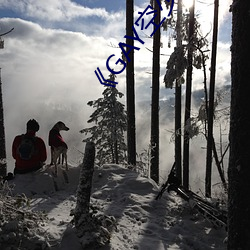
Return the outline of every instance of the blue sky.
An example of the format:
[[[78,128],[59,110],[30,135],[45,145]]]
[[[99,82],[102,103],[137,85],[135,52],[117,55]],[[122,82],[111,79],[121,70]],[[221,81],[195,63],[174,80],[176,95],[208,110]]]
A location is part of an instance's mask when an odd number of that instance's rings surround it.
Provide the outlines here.
[[[120,12],[124,12],[125,8],[125,1],[103,0],[90,0],[74,1],[66,0],[60,1],[56,0],[48,1],[31,1],[32,0],[24,1],[16,1],[14,0],[8,1],[5,0],[0,3],[0,17],[9,17],[14,18],[16,17],[41,24],[43,27],[47,27],[60,28],[64,29],[77,31],[77,26],[79,29],[79,25],[73,25],[76,24],[80,24],[80,22],[87,23],[101,23],[105,24],[107,18],[110,14],[114,15],[116,13]],[[139,3],[145,2],[142,0],[135,1]]]
[[[59,119],[69,123],[72,130],[67,135],[72,141],[81,143],[82,139],[77,132],[83,128],[92,110],[85,104],[90,100],[99,98],[103,90],[103,86],[99,82],[94,72],[98,66],[106,77],[110,74],[106,69],[106,60],[112,54],[120,57],[120,51],[117,47],[118,43],[124,41],[125,29],[125,1],[105,0],[84,0],[80,1],[62,0],[0,0],[0,32],[2,33],[14,27],[13,32],[4,37],[5,48],[0,51],[3,87],[3,96],[5,108],[5,119],[7,138],[7,146],[9,150],[12,140],[12,135],[23,132],[24,125],[30,117],[37,118],[42,124],[40,134],[46,138],[48,128]],[[147,38],[146,34],[142,34],[141,38],[145,41],[145,45],[135,44],[140,47],[140,51],[135,52],[136,102],[145,101],[150,102],[151,94],[151,85],[152,53],[148,50],[152,49],[152,39]],[[230,29],[231,15],[228,11],[231,0],[225,0],[220,3],[220,40],[218,44],[218,58],[217,81],[219,86],[230,83]],[[209,0],[206,4],[197,4],[197,10],[204,34],[212,30],[213,1]],[[163,82],[163,78],[166,70],[167,56],[161,56],[161,82],[160,95],[161,99],[166,99],[169,93],[173,94],[173,90],[166,89]],[[163,33],[161,53],[169,56],[175,45],[175,41],[172,41],[172,48],[167,48],[168,40],[167,33]],[[194,73],[194,90],[203,89],[203,74],[200,70]],[[117,88],[125,94],[125,72],[117,76],[118,83]],[[150,1],[140,0],[135,0],[135,17],[139,10],[143,10]],[[137,123],[144,123],[145,117],[137,115]],[[211,34],[207,37],[211,42]],[[163,10],[163,15],[169,12]]]
[[[121,10],[125,8],[125,5],[126,1],[118,0],[119,1],[109,0],[82,0],[78,1],[72,1],[75,2],[78,4],[89,7],[90,8],[104,8],[109,12],[115,12]]]

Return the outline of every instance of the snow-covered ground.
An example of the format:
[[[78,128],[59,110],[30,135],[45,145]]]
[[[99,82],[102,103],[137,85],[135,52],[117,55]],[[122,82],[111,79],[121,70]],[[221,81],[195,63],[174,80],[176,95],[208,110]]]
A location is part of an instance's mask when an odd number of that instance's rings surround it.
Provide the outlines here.
[[[101,212],[107,215],[115,217],[116,221],[116,229],[112,230],[110,244],[101,249],[110,250],[125,250],[129,249],[152,250],[201,250],[214,249],[218,250],[226,249],[226,245],[223,242],[226,236],[225,228],[216,229],[207,221],[202,217],[191,210],[187,203],[174,193],[169,194],[165,192],[160,200],[154,200],[159,190],[154,184],[147,179],[142,177],[137,173],[118,165],[105,165],[95,170],[93,180],[91,203]],[[30,198],[29,203],[29,210],[37,211],[41,211],[49,218],[41,220],[36,226],[27,226],[29,233],[25,233],[26,240],[46,240],[50,246],[44,249],[67,250],[80,250],[82,249],[79,241],[75,234],[71,224],[72,217],[70,214],[71,210],[75,208],[76,202],[76,191],[78,183],[80,167],[71,167],[69,173],[69,184],[65,183],[62,174],[60,171],[57,180],[59,191],[55,191],[53,181],[51,176],[49,170],[39,173],[35,173],[17,176],[14,180],[8,182],[10,186],[14,185],[13,195],[17,193],[23,193]],[[15,228],[12,222],[6,221],[2,225],[0,232],[0,250],[21,249],[25,249],[29,250],[28,243],[26,248],[22,248],[25,244],[24,240],[19,242],[19,248],[10,248],[12,242],[10,238],[16,236],[16,241],[18,237],[17,229],[18,227],[18,220]],[[35,249],[43,249],[42,246]],[[9,247],[7,243],[9,239]]]

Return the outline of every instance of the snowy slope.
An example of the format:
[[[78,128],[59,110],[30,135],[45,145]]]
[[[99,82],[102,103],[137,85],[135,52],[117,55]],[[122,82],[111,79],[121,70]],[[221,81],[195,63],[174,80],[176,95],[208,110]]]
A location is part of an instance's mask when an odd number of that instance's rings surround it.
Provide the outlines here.
[[[129,249],[152,250],[173,250],[177,249],[186,250],[226,249],[226,245],[222,242],[226,236],[225,229],[215,229],[199,215],[191,211],[187,203],[180,198],[174,193],[168,194],[166,191],[160,200],[154,200],[159,190],[147,179],[139,176],[139,174],[117,165],[104,165],[103,167],[95,170],[94,174],[91,203],[106,215],[114,216],[116,220],[116,228],[112,233],[110,244],[102,249],[117,250]],[[77,187],[79,175],[79,167],[71,167],[69,173],[69,184],[66,184],[60,172],[57,180],[59,191],[55,191],[50,170],[40,173],[17,176],[14,180],[9,182],[9,185],[15,185],[13,193],[25,193],[30,199],[30,209],[34,211],[45,211],[48,216],[48,219],[39,224],[40,232],[33,227],[29,229],[32,233],[47,241],[51,247],[45,249],[67,250],[69,249],[78,250],[82,249],[78,240],[70,223],[71,219],[70,212],[75,207],[76,201],[75,192]],[[7,250],[6,245],[1,246],[0,242],[0,249]],[[3,232],[0,231],[0,240]]]

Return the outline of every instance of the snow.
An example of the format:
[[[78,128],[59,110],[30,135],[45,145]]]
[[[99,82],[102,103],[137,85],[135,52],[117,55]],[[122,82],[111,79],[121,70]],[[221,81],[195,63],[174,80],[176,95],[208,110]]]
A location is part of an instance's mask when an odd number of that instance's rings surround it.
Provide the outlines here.
[[[160,200],[154,200],[160,189],[147,178],[142,177],[137,173],[124,167],[117,165],[104,165],[95,169],[92,185],[92,189],[91,204],[98,209],[100,213],[114,217],[116,221],[116,226],[111,235],[110,244],[98,249],[113,250],[133,249],[144,250],[187,250],[226,249],[226,245],[223,242],[226,237],[226,232],[224,228],[215,229],[211,224],[198,214],[190,209],[187,203],[174,193],[169,194],[165,192]],[[74,218],[70,215],[76,204],[76,192],[79,178],[80,166],[78,167],[71,167],[68,173],[69,179],[69,184],[65,183],[62,173],[59,168],[57,182],[59,191],[55,191],[50,168],[42,172],[16,176],[15,180],[9,181],[9,186],[14,186],[12,194],[23,193],[30,198],[29,203],[30,203],[29,210],[36,211],[41,211],[48,215],[48,219],[39,224],[40,232],[33,228],[29,229],[38,237],[45,239],[51,246],[43,249],[67,250],[69,249],[78,250],[82,250],[81,245],[71,221]],[[0,243],[0,248],[4,250],[9,250],[6,248],[2,248]]]

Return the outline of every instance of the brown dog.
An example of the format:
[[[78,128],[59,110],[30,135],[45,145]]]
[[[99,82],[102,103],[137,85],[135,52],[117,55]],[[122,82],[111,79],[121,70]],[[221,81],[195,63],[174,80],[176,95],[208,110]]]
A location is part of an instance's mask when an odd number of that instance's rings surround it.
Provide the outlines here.
[[[51,161],[50,165],[54,165],[55,167],[55,175],[57,175],[57,168],[58,160],[62,154],[62,163],[63,165],[65,159],[66,170],[68,170],[67,159],[67,151],[68,147],[64,140],[63,139],[60,133],[60,131],[67,131],[70,129],[62,122],[60,121],[56,123],[50,131],[49,134],[49,145],[51,149]]]

